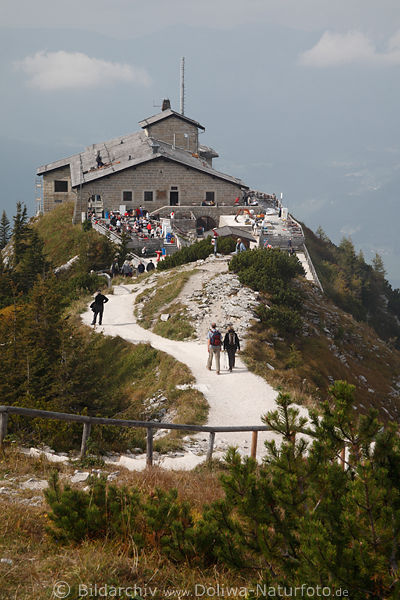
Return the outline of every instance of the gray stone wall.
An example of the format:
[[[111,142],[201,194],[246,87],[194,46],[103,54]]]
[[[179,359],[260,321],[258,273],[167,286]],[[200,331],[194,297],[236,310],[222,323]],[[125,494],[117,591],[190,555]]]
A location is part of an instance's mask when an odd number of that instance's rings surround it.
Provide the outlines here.
[[[172,116],[168,118],[148,126],[146,130],[149,136],[165,142],[169,144],[188,151],[192,153],[198,153],[198,131],[197,127],[176,117]]]
[[[70,170],[69,166],[66,166],[47,173],[43,175],[43,212],[46,213],[51,211],[62,203],[76,200],[76,193],[71,187],[71,183]],[[55,181],[62,181],[67,182],[68,190],[67,192],[55,192]]]
[[[159,159],[134,167],[125,170],[83,185],[81,194],[77,189],[77,203],[76,218],[80,220],[80,213],[87,211],[87,199],[94,194],[100,194],[105,210],[118,210],[123,201],[123,191],[132,191],[132,203],[125,203],[127,209],[142,206],[150,212],[170,204],[170,193],[172,187],[176,187],[179,195],[179,205],[198,207],[205,198],[205,191],[214,191],[217,203],[233,206],[235,199],[240,193],[240,186],[191,169],[179,164],[162,159]],[[153,201],[144,201],[144,191],[153,191]],[[207,213],[206,206],[202,212]]]

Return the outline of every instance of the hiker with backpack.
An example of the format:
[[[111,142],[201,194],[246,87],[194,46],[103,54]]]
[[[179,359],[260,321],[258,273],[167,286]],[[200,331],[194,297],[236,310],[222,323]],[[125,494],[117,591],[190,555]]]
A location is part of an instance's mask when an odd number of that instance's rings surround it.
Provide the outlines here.
[[[90,306],[90,307],[93,312],[93,317],[91,325],[96,325],[96,319],[99,315],[99,325],[102,325],[102,320],[104,308],[104,304],[108,302],[108,298],[101,293],[101,290],[97,290],[95,295],[94,300]]]
[[[220,354],[222,343],[222,338],[221,334],[216,327],[216,323],[212,323],[210,329],[208,333],[208,354],[207,369],[211,371],[212,361],[215,355],[216,370],[216,374],[220,374]]]
[[[235,365],[235,357],[236,351],[240,351],[240,344],[238,336],[234,330],[233,326],[229,326],[228,330],[224,338],[223,347],[224,351],[226,351],[228,355],[229,371],[231,372]]]

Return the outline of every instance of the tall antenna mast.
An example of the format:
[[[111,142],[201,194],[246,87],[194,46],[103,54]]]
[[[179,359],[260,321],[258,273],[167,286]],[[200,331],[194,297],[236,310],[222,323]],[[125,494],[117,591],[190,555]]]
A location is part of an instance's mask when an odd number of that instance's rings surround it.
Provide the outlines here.
[[[181,59],[181,72],[180,93],[180,112],[183,116],[184,114],[184,75],[185,63],[185,59],[183,56]]]

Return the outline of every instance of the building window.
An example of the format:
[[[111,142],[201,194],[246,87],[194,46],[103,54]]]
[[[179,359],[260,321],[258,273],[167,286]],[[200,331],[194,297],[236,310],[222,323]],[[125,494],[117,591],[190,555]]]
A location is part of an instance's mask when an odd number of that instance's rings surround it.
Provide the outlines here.
[[[178,186],[171,186],[171,190],[178,190]]]
[[[144,191],[144,201],[153,201],[153,191]]]
[[[213,191],[206,191],[205,195],[206,197],[206,201],[215,201],[215,192]]]
[[[68,181],[56,180],[54,182],[54,192],[68,192]]]
[[[123,191],[122,194],[122,199],[123,203],[133,202],[133,192],[131,191]]]

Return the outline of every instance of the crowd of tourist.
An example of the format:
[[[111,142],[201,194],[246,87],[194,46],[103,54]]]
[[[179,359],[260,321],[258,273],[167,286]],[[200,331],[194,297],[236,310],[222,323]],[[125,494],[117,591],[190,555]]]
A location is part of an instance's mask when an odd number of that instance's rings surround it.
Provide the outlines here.
[[[140,207],[138,209],[126,211],[123,215],[116,211],[112,211],[108,213],[103,212],[101,217],[97,216],[94,211],[89,210],[87,218],[97,224],[101,225],[110,231],[119,234],[125,233],[131,237],[136,237],[140,239],[162,238],[162,230],[160,222],[157,218],[150,216],[147,210]]]
[[[134,260],[132,260],[127,257],[120,268],[117,258],[114,259],[110,267],[111,278],[121,275],[126,278],[137,276],[139,276],[145,272],[150,272],[155,269],[156,266],[151,258],[146,264],[141,259],[136,265]]]

